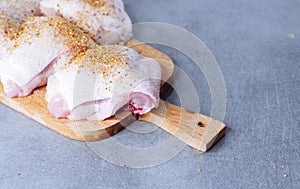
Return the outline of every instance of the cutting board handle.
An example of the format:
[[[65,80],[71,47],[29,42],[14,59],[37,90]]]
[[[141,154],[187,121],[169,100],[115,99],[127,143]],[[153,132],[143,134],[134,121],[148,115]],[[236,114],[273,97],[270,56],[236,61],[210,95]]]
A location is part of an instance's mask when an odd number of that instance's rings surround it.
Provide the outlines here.
[[[149,113],[141,116],[139,116],[139,120],[146,121],[155,124],[176,137],[187,144],[201,151],[205,152],[209,150],[214,144],[224,136],[226,132],[226,128],[225,124],[212,118],[187,110],[175,105],[169,103],[165,101],[161,100],[160,104],[158,108],[153,110]]]

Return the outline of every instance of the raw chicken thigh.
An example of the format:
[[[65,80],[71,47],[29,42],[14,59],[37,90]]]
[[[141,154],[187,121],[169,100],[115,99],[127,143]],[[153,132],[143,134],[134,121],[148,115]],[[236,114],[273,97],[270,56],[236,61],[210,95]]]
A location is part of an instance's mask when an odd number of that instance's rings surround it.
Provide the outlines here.
[[[99,44],[103,45],[104,44],[108,45],[111,44],[123,44],[129,40],[132,36],[132,26],[131,21],[124,9],[124,6],[122,0],[42,0],[40,6],[42,13],[48,16],[55,14],[62,16],[67,19],[71,21],[81,28],[88,32],[91,37]]]
[[[148,112],[159,105],[159,95],[161,76],[161,69],[159,64],[153,59],[142,57],[134,50],[123,46],[100,46],[90,49],[76,57],[72,63],[57,72],[48,79],[46,98],[50,112],[57,118],[68,118],[72,120],[102,120],[112,116],[122,107],[128,103],[133,113],[138,114],[144,114]]]
[[[82,52],[95,45],[92,39],[75,26],[64,19],[59,17],[45,18],[47,17],[30,17],[23,23],[18,32],[12,39],[13,46],[8,50],[7,55],[2,61],[4,61],[0,65],[0,71],[1,79],[5,92],[8,97],[17,97],[26,96],[32,92],[37,87],[45,85],[47,82],[47,77],[57,69],[69,63],[73,57]]]
[[[132,36],[132,27],[130,19],[125,11],[122,0],[41,0],[18,0],[0,1],[0,42],[2,46],[0,53],[0,77],[5,92],[8,97],[20,97],[29,95],[33,90],[48,83],[47,88],[46,98],[50,112],[57,118],[67,118],[73,120],[103,120],[114,115],[119,109],[128,104],[133,113],[143,115],[159,105],[159,95],[161,76],[161,67],[155,60],[141,56],[135,51],[127,47],[114,45],[110,46],[99,46],[95,43],[103,45],[112,44],[125,44]],[[40,14],[40,10],[45,16],[37,17],[31,17]],[[40,9],[36,7],[40,4]]]
[[[7,49],[11,47],[12,46],[11,39],[14,35],[20,25],[27,17],[35,15],[39,15],[40,12],[38,8],[40,0],[1,0],[0,3],[0,42],[1,46],[0,51],[0,63],[1,65],[1,60],[6,53],[7,53]]]

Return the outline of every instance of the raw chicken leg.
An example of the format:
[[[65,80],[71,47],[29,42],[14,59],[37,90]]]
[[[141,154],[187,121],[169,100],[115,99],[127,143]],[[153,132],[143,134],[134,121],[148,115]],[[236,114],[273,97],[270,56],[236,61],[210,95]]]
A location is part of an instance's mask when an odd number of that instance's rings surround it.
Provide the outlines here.
[[[124,9],[124,6],[122,0],[58,0],[41,0],[41,9],[42,13],[48,16],[55,14],[62,16],[67,19],[71,21],[81,28],[88,32],[91,37],[99,44],[103,45],[104,44],[123,44],[129,40],[132,36],[132,26],[131,21]]]
[[[4,89],[8,97],[17,97],[26,96],[32,92],[35,88],[46,84],[47,78],[54,70],[64,66],[71,61],[71,59],[79,53],[82,52],[95,45],[92,39],[75,26],[64,19],[59,17],[55,18],[37,17],[29,17],[22,25],[16,36],[12,39],[13,45],[8,51],[8,56],[2,60],[4,61],[0,66],[0,74]]]
[[[153,59],[142,57],[135,51],[127,47],[121,46],[99,46],[88,50],[75,59],[72,63],[62,69],[49,77],[47,88],[46,98],[50,112],[57,118],[68,118],[72,120],[81,120],[85,119],[92,120],[103,120],[113,115],[122,107],[128,103],[132,111],[136,114],[144,114],[148,112],[153,108],[158,106],[159,102],[159,95],[161,76],[161,69],[159,64]]]

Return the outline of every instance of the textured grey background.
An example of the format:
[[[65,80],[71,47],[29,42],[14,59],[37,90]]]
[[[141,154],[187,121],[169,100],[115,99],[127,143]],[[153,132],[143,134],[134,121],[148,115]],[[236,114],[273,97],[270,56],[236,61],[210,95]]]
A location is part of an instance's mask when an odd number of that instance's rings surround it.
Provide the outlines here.
[[[127,169],[106,162],[93,153],[86,144],[65,138],[1,104],[0,109],[0,188],[300,188],[300,43],[300,2],[296,0],[268,0],[260,1],[246,0],[242,1],[238,0],[163,0],[125,0],[127,10],[134,23],[149,21],[164,22],[187,28],[205,42],[217,59],[223,72],[227,88],[227,110],[225,120],[229,128],[226,138],[221,141],[209,152],[205,154],[200,154],[190,147],[186,147],[184,151],[170,161],[162,165],[145,169]],[[199,70],[194,71],[193,65],[188,58],[174,50],[157,46],[162,50],[168,53],[181,68],[191,75],[199,90],[199,99],[201,103],[201,113],[210,114],[210,96],[206,81]],[[114,138],[127,145],[138,146],[150,146],[166,139],[170,136],[158,128],[150,134],[136,134],[126,129]],[[172,95],[169,100],[178,104],[177,95]],[[198,172],[198,168],[202,168],[202,172]],[[290,34],[294,34],[294,38]]]

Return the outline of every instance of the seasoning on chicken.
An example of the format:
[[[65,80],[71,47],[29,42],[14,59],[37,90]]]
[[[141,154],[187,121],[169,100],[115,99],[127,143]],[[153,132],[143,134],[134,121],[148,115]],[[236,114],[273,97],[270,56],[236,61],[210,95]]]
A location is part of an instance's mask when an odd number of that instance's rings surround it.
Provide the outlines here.
[[[53,75],[49,77],[47,88],[46,98],[50,112],[57,118],[68,118],[72,120],[103,120],[113,115],[122,107],[128,103],[133,113],[138,114],[144,114],[148,112],[159,104],[159,95],[161,76],[161,69],[159,64],[153,59],[142,57],[134,50],[123,46],[98,46],[80,54],[75,60]]]
[[[132,24],[130,19],[124,9],[124,5],[122,0],[58,0],[41,0],[41,12],[47,16],[51,16],[55,14],[62,16],[68,20],[74,23],[85,31],[99,44],[104,45],[119,44],[123,44],[129,40],[132,36]]]
[[[1,60],[7,53],[7,49],[11,47],[12,45],[11,39],[14,35],[20,25],[27,17],[40,14],[39,8],[38,8],[40,0],[1,0],[0,3],[0,42],[1,46],[0,51],[0,63],[1,65]]]
[[[1,0],[0,3],[1,18],[4,18],[19,25],[20,24],[27,18],[34,15],[40,15],[39,5],[40,1],[41,0]]]
[[[45,85],[47,81],[47,77],[54,72],[54,70],[59,68],[70,62],[73,57],[93,46],[96,45],[91,38],[74,25],[62,18],[58,17],[47,18],[45,17],[30,17],[22,24],[19,30],[12,39],[13,46],[8,51],[8,55],[2,61],[4,62],[0,66],[0,73],[5,92],[8,97],[17,97],[26,96],[32,92],[37,87]]]

